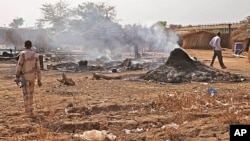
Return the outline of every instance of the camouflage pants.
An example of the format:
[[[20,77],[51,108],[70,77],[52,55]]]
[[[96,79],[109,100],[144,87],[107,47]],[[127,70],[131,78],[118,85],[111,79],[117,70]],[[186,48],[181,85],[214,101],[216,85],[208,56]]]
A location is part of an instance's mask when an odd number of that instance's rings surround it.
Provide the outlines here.
[[[26,84],[22,87],[23,91],[23,96],[24,104],[25,112],[30,114],[31,112],[32,114],[33,106],[32,108],[33,100],[33,95],[34,91],[35,81],[27,81],[26,79]]]

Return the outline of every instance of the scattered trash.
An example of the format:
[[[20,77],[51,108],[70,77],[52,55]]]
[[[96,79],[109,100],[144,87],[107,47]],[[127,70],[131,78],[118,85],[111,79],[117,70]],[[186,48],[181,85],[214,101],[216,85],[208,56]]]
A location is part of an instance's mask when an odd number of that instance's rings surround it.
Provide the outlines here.
[[[168,94],[166,94],[170,97],[174,97],[176,95],[174,94],[170,94],[172,93]]]
[[[150,125],[152,128],[156,128],[157,127],[154,123],[150,123]]]
[[[133,114],[138,113],[138,111],[133,109],[135,108],[133,107],[132,106],[132,111],[129,111],[129,114]]]
[[[124,134],[130,134],[131,132],[131,130],[127,129],[122,130],[126,133]]]
[[[179,125],[175,123],[171,123],[171,124],[164,125],[160,128],[163,129],[164,129],[172,127],[175,129],[178,129],[179,127]]]
[[[188,121],[184,121],[183,124],[183,125],[188,123]]]
[[[138,128],[134,130],[134,132],[139,133],[143,132],[145,130],[142,128]]]
[[[222,103],[221,101],[216,100],[216,103],[224,106],[228,106],[230,104],[226,103]]]
[[[84,134],[74,134],[73,137],[77,137],[88,141],[105,141],[107,139],[111,141],[114,141],[116,138],[116,136],[111,133],[107,132],[109,131],[103,130],[102,131],[96,130],[89,130],[91,131],[86,131],[82,133]]]
[[[137,128],[135,129],[130,130],[128,129],[124,129],[122,130],[126,133],[124,134],[136,133],[140,133],[148,130],[144,130],[143,128]]]
[[[215,88],[209,87],[211,88],[208,88],[207,92],[210,96],[211,97],[212,97],[217,94],[217,90]]]
[[[247,80],[244,78],[239,79],[242,81],[243,81]]]
[[[195,105],[191,105],[190,109],[197,109],[199,108]]]

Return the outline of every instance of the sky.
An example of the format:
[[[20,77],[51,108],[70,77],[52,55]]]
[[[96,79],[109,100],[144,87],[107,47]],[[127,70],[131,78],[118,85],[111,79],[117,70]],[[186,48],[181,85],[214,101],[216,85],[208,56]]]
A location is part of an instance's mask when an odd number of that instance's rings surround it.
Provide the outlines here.
[[[151,25],[159,21],[167,21],[167,24],[195,25],[202,24],[232,23],[238,22],[245,19],[248,16],[250,16],[250,0],[62,0],[67,3],[72,7],[75,7],[79,4],[86,2],[104,2],[111,6],[115,7],[117,15],[116,18],[119,23],[123,25],[130,24]],[[34,27],[36,20],[42,17],[41,10],[42,4],[53,4],[61,0],[0,0],[0,27],[8,27],[11,22],[18,17],[24,19],[24,27]]]

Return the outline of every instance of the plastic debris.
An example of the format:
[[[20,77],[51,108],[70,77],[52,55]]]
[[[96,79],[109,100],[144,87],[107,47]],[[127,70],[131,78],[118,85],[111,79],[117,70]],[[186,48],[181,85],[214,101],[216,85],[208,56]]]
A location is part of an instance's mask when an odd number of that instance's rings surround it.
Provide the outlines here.
[[[126,133],[124,134],[130,134],[131,132],[131,130],[127,129],[122,130]]]
[[[82,133],[84,134],[74,134],[73,137],[77,137],[88,141],[106,141],[106,139],[111,140],[109,141],[114,141],[116,138],[116,136],[111,133],[107,132],[109,131],[103,130],[102,131],[96,130],[89,130],[91,131],[86,131]]]
[[[144,129],[142,128],[138,128],[133,131],[136,133],[140,133],[144,131]]]
[[[217,90],[214,88],[210,87],[209,89],[208,87],[207,93],[212,97],[217,94]]]
[[[175,123],[171,123],[171,124],[164,125],[160,128],[163,129],[170,128],[171,127],[175,129],[178,129],[179,127],[179,125]]]

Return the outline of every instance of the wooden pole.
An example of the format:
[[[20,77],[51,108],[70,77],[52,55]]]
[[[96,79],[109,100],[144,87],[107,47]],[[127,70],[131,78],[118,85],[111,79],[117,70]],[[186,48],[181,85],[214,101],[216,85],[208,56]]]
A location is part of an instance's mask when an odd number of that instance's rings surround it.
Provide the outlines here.
[[[231,48],[231,25],[233,24],[228,24],[228,31],[229,29],[228,34],[228,48]],[[233,48],[233,47],[232,46],[232,48]]]

